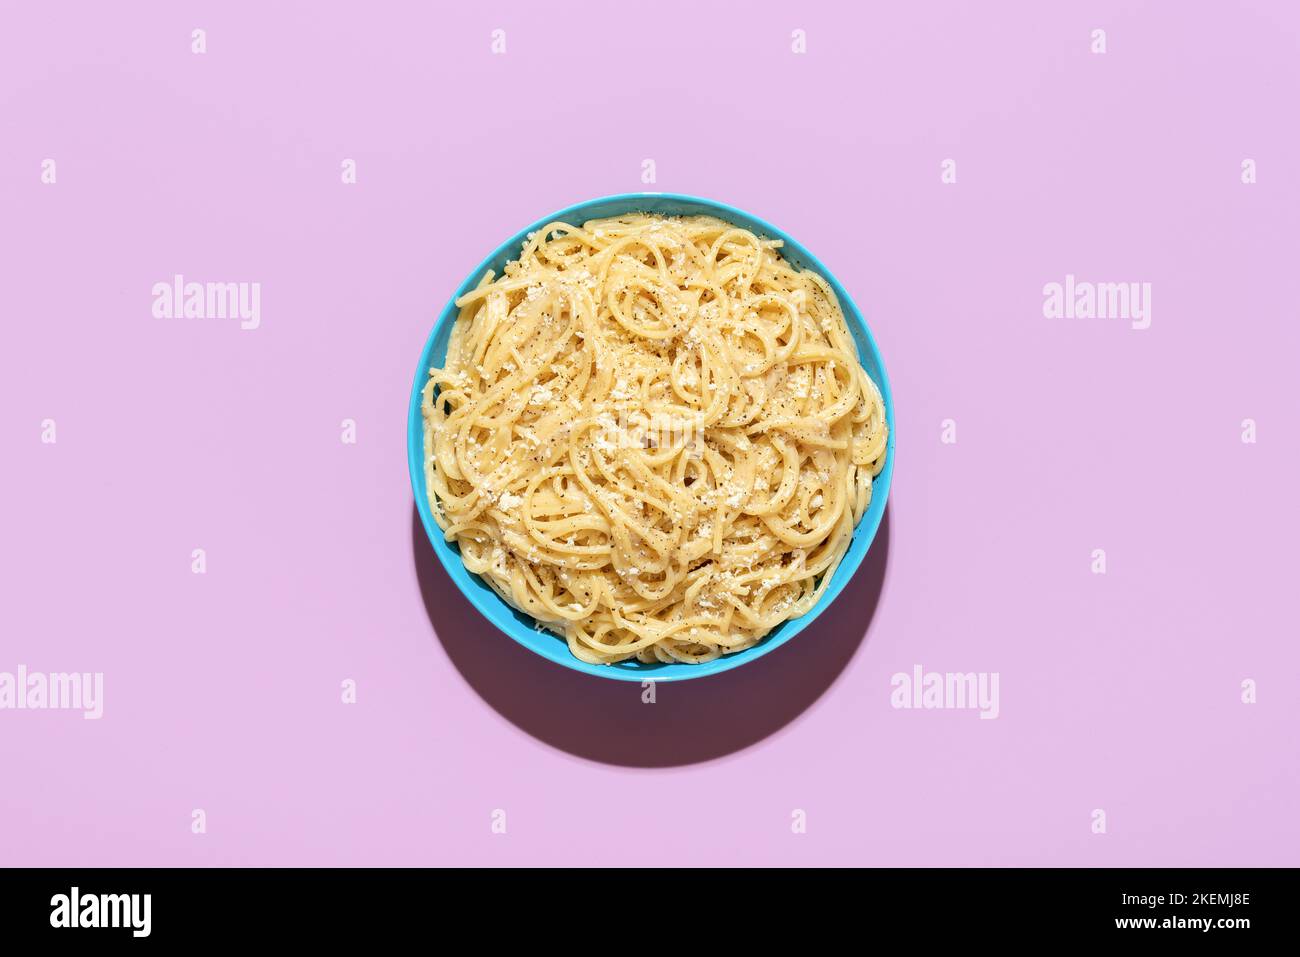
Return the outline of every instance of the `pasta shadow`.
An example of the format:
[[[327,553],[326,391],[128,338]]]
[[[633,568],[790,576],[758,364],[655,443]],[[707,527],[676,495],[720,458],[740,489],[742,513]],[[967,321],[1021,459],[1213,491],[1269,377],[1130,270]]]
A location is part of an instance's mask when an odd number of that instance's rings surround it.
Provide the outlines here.
[[[744,749],[783,729],[826,692],[850,661],[869,629],[884,586],[890,539],[890,510],[886,509],[876,536],[854,579],[813,624],[788,643],[741,667],[703,679],[657,685],[654,704],[643,703],[643,687],[639,683],[602,680],[553,665],[500,633],[478,613],[448,577],[433,552],[416,510],[412,512],[413,559],[426,611],[441,644],[462,676],[491,707],[525,732],[558,749],[589,760],[622,766],[667,767],[709,761]]]

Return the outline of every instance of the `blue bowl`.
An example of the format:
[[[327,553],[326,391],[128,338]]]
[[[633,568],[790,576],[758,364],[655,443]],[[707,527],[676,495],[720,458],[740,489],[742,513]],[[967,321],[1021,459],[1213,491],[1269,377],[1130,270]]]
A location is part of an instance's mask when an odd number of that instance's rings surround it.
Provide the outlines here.
[[[895,421],[892,397],[882,358],[860,311],[835,277],[797,240],[757,217],[720,202],[684,195],[658,193],[633,193],[600,198],[574,205],[535,221],[504,241],[469,275],[439,315],[419,359],[409,405],[408,422],[408,464],[418,512],[434,550],[452,581],[487,620],[524,647],[560,665],[596,676],[629,681],[665,681],[704,677],[736,668],[774,650],[805,629],[838,596],[860,566],[880,525],[890,488],[894,463]],[[828,281],[838,298],[859,351],[862,364],[882,393],[889,432],[887,458],[882,472],[874,480],[871,504],[856,528],[850,546],[818,603],[803,617],[784,622],[754,647],[701,664],[644,664],[634,660],[608,665],[589,664],[572,656],[564,639],[550,632],[537,630],[531,617],[509,606],[481,579],[464,568],[457,545],[447,542],[431,514],[423,462],[423,428],[421,400],[429,369],[444,363],[451,330],[459,312],[453,301],[476,286],[486,269],[500,274],[505,264],[518,256],[528,234],[558,220],[574,224],[636,211],[664,215],[709,215],[737,225],[762,237],[783,240],[781,255],[799,268],[814,270]]]

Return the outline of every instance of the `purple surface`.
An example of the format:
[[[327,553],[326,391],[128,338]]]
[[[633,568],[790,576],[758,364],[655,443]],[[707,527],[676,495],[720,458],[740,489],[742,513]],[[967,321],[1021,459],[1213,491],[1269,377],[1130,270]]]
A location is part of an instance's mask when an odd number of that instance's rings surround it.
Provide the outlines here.
[[[4,477],[0,670],[103,672],[104,716],[0,709],[0,864],[526,864],[1271,865],[1300,863],[1297,742],[1300,659],[1295,632],[1297,263],[1300,144],[1294,117],[1300,14],[1292,3],[1235,5],[1212,14],[1157,4],[656,5],[410,5],[56,4],[8,5],[0,23],[0,255],[8,304],[0,369]],[[898,402],[898,466],[886,524],[857,582],[796,642],[736,672],[640,696],[640,688],[565,673],[490,630],[448,584],[413,518],[403,445],[409,376],[437,308],[485,252],[526,221],[577,199],[644,188],[707,195],[752,211],[799,236],[851,290],[882,346]],[[261,283],[261,327],[151,316],[151,286],[178,273],[196,280]],[[914,667],[1000,675],[1000,716],[892,708],[890,678]],[[1042,287],[1066,278],[1152,283],[1152,325],[1044,317]],[[1090,53],[1092,29],[1106,29],[1108,53]],[[191,574],[192,549],[207,550],[207,574]],[[207,30],[207,53],[191,53],[192,29]],[[1258,682],[1258,704],[1241,702],[1243,680]],[[807,54],[791,53],[792,30],[806,30]],[[357,161],[357,183],[340,182],[343,159]],[[340,702],[343,680],[357,681],[357,704]],[[957,444],[939,441],[944,419],[957,422]],[[507,811],[507,834],[491,833],[493,810]],[[641,183],[642,160],[656,161],[657,184]],[[1241,442],[1244,418],[1258,422],[1258,442]],[[1090,571],[1095,548],[1106,549],[1107,574]],[[207,833],[191,833],[192,810],[206,811]],[[1257,161],[1258,183],[1241,182],[1245,158]],[[45,418],[57,422],[57,443],[40,442]],[[347,418],[357,421],[356,445],[339,440]]]

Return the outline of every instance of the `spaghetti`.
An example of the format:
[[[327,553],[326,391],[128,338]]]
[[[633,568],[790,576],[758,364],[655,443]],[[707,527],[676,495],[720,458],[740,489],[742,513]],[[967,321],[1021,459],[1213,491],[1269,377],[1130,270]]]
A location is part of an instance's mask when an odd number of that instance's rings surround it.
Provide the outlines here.
[[[870,500],[873,480],[886,462],[887,428],[881,394],[862,367],[835,293],[820,275],[794,268],[777,254],[780,244],[708,216],[670,218],[636,214],[572,225],[554,221],[527,238],[519,257],[460,298],[443,369],[432,369],[423,393],[425,467],[433,516],[470,571],[479,575],[507,602],[566,639],[572,654],[587,662],[702,662],[751,647],[783,621],[808,613],[827,586]]]

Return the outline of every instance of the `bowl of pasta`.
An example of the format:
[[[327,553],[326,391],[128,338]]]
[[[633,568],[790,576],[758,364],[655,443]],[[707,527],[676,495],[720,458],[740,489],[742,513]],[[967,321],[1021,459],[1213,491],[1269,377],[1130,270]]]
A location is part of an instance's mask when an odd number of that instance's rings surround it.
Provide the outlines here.
[[[862,315],[840,283],[801,243],[761,219],[719,202],[682,195],[647,193],[597,198],[543,217],[506,240],[470,273],[437,318],[420,357],[408,409],[408,461],[416,506],[433,548],[451,580],[494,628],[550,661],[593,675],[631,681],[691,679],[730,670],[793,640],[842,592],[863,561],[882,519],[894,466],[894,411],[883,360]]]

